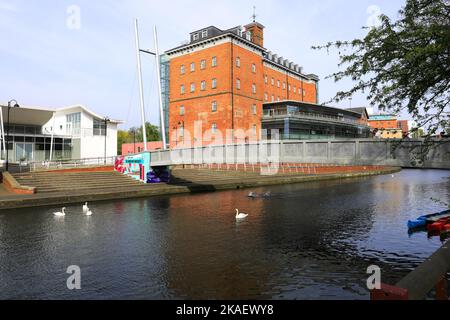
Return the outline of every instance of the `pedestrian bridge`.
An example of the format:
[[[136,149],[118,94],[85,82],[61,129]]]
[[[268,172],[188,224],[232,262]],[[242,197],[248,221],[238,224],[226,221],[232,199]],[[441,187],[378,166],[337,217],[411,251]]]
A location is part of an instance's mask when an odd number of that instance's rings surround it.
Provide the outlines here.
[[[151,167],[180,165],[199,164],[262,164],[275,165],[279,163],[321,163],[347,165],[376,165],[397,166],[406,168],[417,167],[421,168],[450,169],[450,139],[427,142],[423,140],[405,140],[401,141],[372,139],[346,139],[344,140],[318,140],[296,141],[264,141],[242,144],[214,145],[199,147],[172,149],[149,152]]]

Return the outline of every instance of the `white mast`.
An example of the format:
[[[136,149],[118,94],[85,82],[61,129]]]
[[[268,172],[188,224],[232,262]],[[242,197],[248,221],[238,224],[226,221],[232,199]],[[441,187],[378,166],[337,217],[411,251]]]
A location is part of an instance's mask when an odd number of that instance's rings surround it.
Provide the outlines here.
[[[158,45],[157,29],[155,25],[154,28],[154,33],[155,51],[156,65],[157,71],[158,89],[159,99],[160,117],[160,121],[161,133],[163,141],[163,150],[166,150],[167,144],[166,145],[165,126],[165,122],[163,108],[162,90],[161,85],[161,78],[160,61]]]
[[[144,151],[147,151],[147,142],[146,131],[145,110],[144,99],[143,86],[142,75],[141,62],[140,51],[139,36],[138,23],[138,19],[135,19],[135,36],[136,46],[137,62],[138,74],[140,93],[141,116],[142,120],[142,128],[144,147]]]

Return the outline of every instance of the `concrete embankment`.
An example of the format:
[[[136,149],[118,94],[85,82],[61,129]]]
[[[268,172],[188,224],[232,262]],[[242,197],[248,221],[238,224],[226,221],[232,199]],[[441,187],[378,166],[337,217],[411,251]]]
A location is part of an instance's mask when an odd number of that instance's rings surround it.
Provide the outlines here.
[[[85,185],[85,189],[57,189],[45,188],[37,186],[37,193],[30,195],[1,195],[0,200],[0,209],[11,209],[20,208],[65,205],[97,201],[108,201],[121,199],[140,198],[162,195],[202,192],[237,189],[274,185],[299,183],[353,178],[395,173],[402,169],[394,167],[377,167],[359,171],[313,175],[289,173],[283,173],[266,176],[251,172],[228,171],[216,171],[204,169],[173,169],[173,181],[169,184],[139,184],[129,183],[123,187],[111,185],[104,177],[97,177],[104,187],[95,187],[95,185]],[[82,178],[71,176],[72,183]],[[47,191],[39,193],[39,189]],[[111,172],[112,176],[119,174]],[[81,180],[79,184],[85,184]],[[46,181],[42,179],[38,181]]]

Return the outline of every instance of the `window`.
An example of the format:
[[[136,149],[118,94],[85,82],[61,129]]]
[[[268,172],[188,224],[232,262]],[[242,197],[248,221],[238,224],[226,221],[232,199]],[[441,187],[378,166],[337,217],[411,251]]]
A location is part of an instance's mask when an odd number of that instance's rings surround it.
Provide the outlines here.
[[[252,37],[252,35],[250,31],[247,31],[246,34],[246,39],[249,41],[251,41]]]
[[[94,117],[93,126],[93,135],[96,136],[105,136],[106,134],[106,124],[105,120],[95,119]]]
[[[215,79],[212,79],[212,89],[216,89],[217,87],[217,79],[213,78]]]
[[[185,107],[184,106],[180,106],[180,114],[182,117],[185,113]]]
[[[202,92],[204,90],[206,90],[206,81],[201,81],[201,88]]]
[[[274,78],[271,78],[271,84],[273,87],[274,83]]]
[[[217,131],[217,125],[218,124],[214,123],[213,122],[212,127],[211,129],[212,133],[216,133]]]
[[[274,95],[271,96],[271,101],[274,102],[275,100]]]
[[[195,83],[191,83],[190,88],[190,92],[195,92]]]
[[[254,103],[254,105],[252,105],[252,114],[255,115],[257,114],[257,107]]]
[[[201,60],[201,61],[200,65],[201,69],[205,69],[206,67],[206,60]]]
[[[303,90],[303,96],[307,95],[306,94],[306,90]]]
[[[237,57],[236,60],[236,67],[240,68],[239,67],[241,66],[240,61],[240,57]]]
[[[252,87],[252,93],[255,94],[256,94],[256,84],[253,84]]]
[[[256,65],[254,64],[252,64],[252,72],[255,73],[256,73]]]
[[[195,71],[195,64],[193,61],[190,65],[190,71],[193,72]]]
[[[212,57],[212,67],[216,67],[217,65],[217,57]]]
[[[183,85],[181,85],[180,89],[180,93],[183,94],[185,93],[185,86]]]
[[[180,131],[179,129],[180,135],[179,133],[180,137],[184,137],[184,125],[183,123],[180,127]]]
[[[296,87],[295,85],[293,89],[294,93],[296,93]]]
[[[258,134],[257,133],[257,125],[255,124],[253,124],[252,129],[254,135]]]
[[[264,96],[266,102],[267,100],[268,102],[268,95],[266,92]]]
[[[81,113],[72,113],[74,114],[70,114],[66,115],[66,134],[69,135],[79,135],[81,132]]]
[[[291,91],[291,85],[289,83],[288,87],[288,91]]]
[[[265,84],[268,84],[268,79],[267,75],[265,75],[264,80]]]
[[[217,101],[213,101],[211,105],[211,108],[212,112],[216,112],[217,110]]]
[[[180,69],[180,73],[183,74],[185,74],[185,65],[181,65]]]
[[[286,88],[286,84],[287,83],[283,82],[283,90],[287,89]]]
[[[278,103],[280,101],[280,97],[278,95],[277,99]]]
[[[193,40],[195,41],[199,39],[199,34],[197,33],[196,32],[193,36]]]
[[[241,87],[240,80],[241,79],[237,79],[236,83],[236,87],[239,91]]]
[[[202,33],[202,38],[204,38],[208,36],[208,30],[203,30]]]
[[[280,80],[277,80],[277,87],[280,88]]]

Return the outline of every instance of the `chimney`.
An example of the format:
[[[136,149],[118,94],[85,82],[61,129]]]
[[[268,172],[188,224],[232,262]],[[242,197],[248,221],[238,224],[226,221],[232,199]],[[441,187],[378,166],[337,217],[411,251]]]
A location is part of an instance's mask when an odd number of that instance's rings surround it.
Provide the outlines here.
[[[261,47],[264,47],[264,29],[265,27],[261,24],[257,22],[252,22],[252,23],[245,26],[246,31],[249,31],[251,34],[251,42]]]

